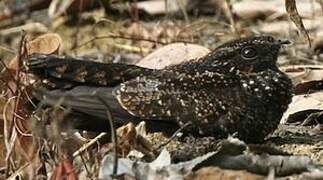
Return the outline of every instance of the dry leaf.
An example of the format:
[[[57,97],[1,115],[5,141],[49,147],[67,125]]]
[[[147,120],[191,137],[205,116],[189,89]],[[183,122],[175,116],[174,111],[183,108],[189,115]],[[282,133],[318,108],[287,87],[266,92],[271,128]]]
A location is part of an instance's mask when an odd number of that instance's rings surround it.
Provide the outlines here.
[[[299,14],[297,9],[295,0],[285,0],[285,4],[286,10],[290,18],[295,24],[301,33],[308,41],[310,48],[311,46],[311,41],[308,33],[303,24],[302,19]]]
[[[204,47],[197,45],[193,44],[175,43],[174,44],[170,44],[163,47],[153,52],[145,57],[136,64],[139,66],[155,69],[161,69],[167,66],[168,66],[181,63],[190,60],[199,58],[205,55],[210,52],[210,50]]]
[[[62,45],[62,41],[61,37],[57,34],[53,33],[47,33],[40,36],[39,36],[33,40],[26,43],[26,46],[27,54],[41,53],[42,54],[59,54],[59,49],[60,49]],[[17,67],[18,61],[18,57],[16,57],[11,60],[9,65],[8,68],[11,69],[15,70],[19,67]],[[23,54],[25,54],[24,49],[22,53]]]
[[[122,152],[122,154],[128,155],[131,150],[136,150],[142,153],[148,157],[148,159],[154,159],[155,155],[153,151],[153,145],[147,140],[137,132],[136,128],[132,123],[128,123],[128,124],[121,127],[117,129],[118,140],[118,144],[119,148]]]
[[[323,89],[323,66],[321,65],[299,65],[295,66],[292,65],[288,66],[281,67],[281,70],[285,72],[292,80],[295,87],[295,93],[298,94],[303,94]]]
[[[323,109],[323,92],[316,92],[316,93],[301,95],[297,95],[293,97],[292,101],[287,110],[284,114],[282,118],[282,123],[290,122],[294,122],[297,120],[292,120],[289,118],[304,120],[310,113],[315,112],[322,111]]]

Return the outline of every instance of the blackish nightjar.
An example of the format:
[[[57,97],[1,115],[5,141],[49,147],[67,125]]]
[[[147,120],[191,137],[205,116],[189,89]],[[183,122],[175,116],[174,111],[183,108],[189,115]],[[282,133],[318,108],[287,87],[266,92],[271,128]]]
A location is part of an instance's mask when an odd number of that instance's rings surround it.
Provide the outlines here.
[[[60,57],[52,55],[31,55],[26,64],[28,72],[32,73],[42,79],[46,79],[51,82],[52,87],[46,86],[45,90],[35,92],[33,97],[50,106],[57,104],[58,100],[63,98],[62,106],[71,108],[71,112],[66,118],[66,122],[73,122],[74,128],[103,131],[108,129],[106,108],[99,99],[83,95],[97,93],[109,103],[110,109],[116,123],[121,125],[130,122],[137,123],[144,120],[156,128],[175,127],[183,126],[184,124],[192,123],[185,131],[196,135],[205,136],[225,137],[230,134],[237,134],[237,137],[248,142],[258,142],[263,141],[265,137],[276,129],[284,112],[291,100],[292,92],[292,85],[291,80],[275,66],[281,45],[289,42],[277,40],[269,36],[243,38],[225,43],[207,55],[197,60],[167,67],[161,70],[153,70],[131,65],[114,63],[106,64],[65,57]]]

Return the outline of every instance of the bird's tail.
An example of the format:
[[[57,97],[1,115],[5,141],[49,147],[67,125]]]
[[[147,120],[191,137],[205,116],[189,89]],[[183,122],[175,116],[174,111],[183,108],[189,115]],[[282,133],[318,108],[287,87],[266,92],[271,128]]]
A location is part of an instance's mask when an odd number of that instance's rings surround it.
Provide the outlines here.
[[[69,83],[73,83],[84,84],[95,86],[114,86],[121,83],[134,78],[141,75],[145,75],[149,74],[155,70],[140,67],[133,65],[124,64],[118,63],[108,63],[108,64],[89,61],[84,59],[80,59],[69,57],[64,57],[53,55],[35,54],[32,55],[25,61],[23,69],[27,72],[32,73],[42,79],[57,80],[64,81]]]

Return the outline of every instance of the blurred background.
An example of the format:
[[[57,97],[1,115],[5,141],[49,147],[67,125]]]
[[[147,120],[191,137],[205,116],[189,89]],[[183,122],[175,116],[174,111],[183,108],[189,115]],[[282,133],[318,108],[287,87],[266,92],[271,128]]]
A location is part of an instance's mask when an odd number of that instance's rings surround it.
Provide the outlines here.
[[[74,56],[80,56],[99,62],[117,62],[141,65],[150,68],[162,68],[170,64],[178,63],[196,57],[202,56],[224,42],[236,38],[254,35],[271,35],[278,38],[291,40],[292,44],[283,48],[278,61],[279,67],[290,76],[295,86],[295,96],[292,104],[282,119],[282,123],[297,125],[279,128],[273,138],[264,145],[274,147],[285,153],[296,155],[306,155],[318,163],[323,164],[322,134],[323,130],[323,65],[323,0],[304,0],[295,2],[294,0],[142,0],[0,0],[0,58],[1,62],[0,89],[1,93],[0,100],[0,177],[16,177],[16,172],[20,171],[26,174],[31,172],[30,168],[39,170],[45,164],[43,159],[36,162],[28,161],[41,152],[48,156],[48,160],[53,160],[52,150],[46,132],[42,136],[42,146],[37,146],[33,132],[27,127],[35,125],[25,117],[18,117],[19,121],[15,121],[17,109],[8,108],[10,102],[17,94],[11,94],[9,86],[13,85],[16,92],[20,93],[26,89],[16,88],[17,82],[12,75],[19,78],[19,69],[16,63],[20,54],[36,52]],[[91,166],[92,178],[97,178],[97,173],[102,159],[94,159],[107,152],[104,148],[111,150],[112,146],[110,142],[106,147],[98,147],[87,155],[86,160]],[[78,159],[77,164],[80,170],[80,177],[86,177],[82,162]],[[84,142],[78,143],[66,141],[68,145],[73,146],[73,151],[82,146]],[[57,162],[62,162],[61,166],[70,165],[74,162],[56,161],[50,165],[55,170]],[[152,138],[150,140],[160,144],[161,140]],[[14,74],[6,73],[5,68],[12,70]],[[18,78],[23,84],[25,79]],[[66,155],[62,153],[54,157]],[[43,175],[48,172],[39,172]],[[26,116],[31,114],[21,113]],[[32,173],[29,178],[34,177]],[[122,157],[128,154],[124,153]]]
[[[179,42],[198,44],[207,48],[212,49],[224,41],[239,37],[251,35],[269,34],[282,38],[290,39],[295,45],[286,52],[290,58],[282,58],[279,64],[316,63],[316,61],[310,60],[315,51],[318,55],[322,47],[323,27],[322,22],[322,7],[319,0],[297,1],[298,11],[306,29],[309,33],[313,46],[309,49],[305,37],[298,35],[299,31],[294,24],[288,17],[284,1],[278,0],[233,0],[229,1],[221,0],[135,0],[129,1],[123,0],[3,0],[0,3],[0,58],[6,60],[14,56],[21,38],[22,30],[28,34],[29,40],[43,33],[52,32],[58,33],[63,41],[61,50],[62,54],[82,56],[90,56],[102,61],[124,62],[134,63],[155,49],[170,43]],[[321,61],[321,57],[315,60]]]

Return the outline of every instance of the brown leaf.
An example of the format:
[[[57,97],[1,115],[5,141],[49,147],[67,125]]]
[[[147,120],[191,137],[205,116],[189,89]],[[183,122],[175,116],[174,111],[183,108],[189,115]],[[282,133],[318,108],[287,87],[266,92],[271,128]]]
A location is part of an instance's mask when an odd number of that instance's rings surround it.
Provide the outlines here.
[[[287,110],[284,114],[282,118],[282,122],[284,123],[289,122],[294,122],[299,120],[303,121],[307,116],[314,112],[322,111],[323,109],[323,92],[316,92],[316,93],[301,95],[297,95],[293,97],[292,101]]]
[[[155,155],[153,151],[153,145],[141,135],[137,132],[136,128],[132,123],[128,123],[128,124],[121,127],[117,129],[118,140],[118,144],[119,148],[123,151],[122,155],[123,154],[127,155],[130,151],[134,149],[142,153],[148,157],[150,159],[156,158],[155,157]]]
[[[39,36],[33,40],[26,43],[26,48],[27,52],[25,53],[30,54],[38,53],[45,54],[58,54],[59,52],[59,50],[62,45],[62,40],[60,36],[58,34],[54,33],[47,33],[40,36]],[[15,57],[14,59],[10,61],[9,68],[14,70],[17,69],[18,59],[18,57]],[[25,54],[24,49],[22,53],[23,54]]]
[[[323,66],[321,65],[296,65],[298,66],[290,65],[292,66],[287,66],[281,67],[281,71],[282,69],[292,80],[295,87],[295,93],[298,94],[302,94],[311,92],[323,89]]]
[[[301,33],[308,41],[310,48],[311,46],[311,41],[308,33],[303,24],[302,19],[299,14],[297,9],[295,0],[285,0],[285,4],[286,10],[290,18],[295,24]]]
[[[178,64],[189,60],[196,59],[205,55],[210,52],[210,50],[206,48],[199,45],[191,44],[177,43],[173,43],[175,44],[170,44],[163,47],[153,52],[145,57],[136,64],[139,66],[155,69],[161,69],[167,66]]]

